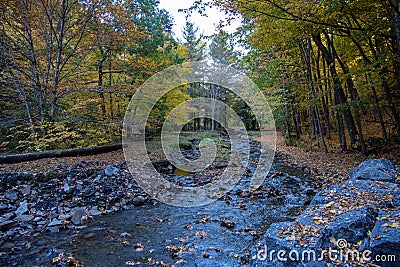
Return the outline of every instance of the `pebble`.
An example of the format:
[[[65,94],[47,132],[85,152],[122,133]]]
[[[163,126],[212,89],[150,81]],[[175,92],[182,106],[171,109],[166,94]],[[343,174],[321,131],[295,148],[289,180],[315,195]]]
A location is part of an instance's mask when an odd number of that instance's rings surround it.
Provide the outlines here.
[[[96,209],[90,209],[89,212],[90,215],[93,216],[98,216],[102,214],[102,212]]]
[[[63,187],[63,189],[65,193],[69,194],[73,192],[75,188],[71,186],[70,187],[68,183],[65,183]]]
[[[21,188],[21,193],[23,193],[25,195],[29,195],[31,192],[31,187],[32,186],[29,185],[25,186],[22,190]]]
[[[55,218],[48,224],[48,228],[49,227],[59,226],[63,224],[63,221],[61,220],[59,220]]]
[[[83,163],[75,166],[62,166],[52,169],[52,176],[41,173],[32,174],[26,173],[0,173],[0,240],[8,239],[7,243],[26,235],[33,236],[40,235],[44,231],[55,233],[63,229],[63,225],[77,229],[83,229],[86,216],[98,216],[130,208],[134,205],[142,205],[149,199],[140,195],[146,195],[134,181],[125,164],[117,166],[108,166],[103,169],[103,163],[90,166]],[[10,250],[3,254],[8,257],[14,253]],[[122,179],[107,179],[116,176]]]
[[[16,215],[19,216],[27,212],[28,211],[28,207],[27,200],[25,200],[21,203],[20,204],[20,205],[16,211]]]
[[[139,196],[135,197],[132,201],[133,205],[136,206],[140,206],[144,204],[146,200],[146,198],[142,196]]]
[[[20,215],[16,217],[16,219],[22,222],[29,222],[33,220],[34,218],[34,216],[28,215]]]
[[[72,215],[70,214],[60,214],[58,217],[59,220],[61,220],[65,221],[71,219]]]
[[[84,209],[80,208],[76,208],[71,211],[71,220],[74,225],[81,225],[81,220],[84,213]]]
[[[118,168],[117,168],[113,166],[107,166],[105,170],[104,171],[105,175],[108,176],[113,176],[118,175]]]
[[[6,193],[5,194],[4,196],[8,199],[14,201],[18,199],[18,196],[16,192],[14,191],[10,191]]]

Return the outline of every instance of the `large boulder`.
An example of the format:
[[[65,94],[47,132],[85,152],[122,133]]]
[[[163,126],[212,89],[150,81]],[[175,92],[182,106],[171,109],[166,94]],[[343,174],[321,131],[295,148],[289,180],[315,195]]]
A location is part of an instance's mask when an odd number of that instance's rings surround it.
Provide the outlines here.
[[[378,259],[379,256],[380,262],[375,261],[375,263],[381,266],[399,266],[400,254],[400,213],[399,209],[394,211],[379,211],[378,219],[371,233],[370,250],[372,253],[372,259]]]
[[[395,208],[399,209],[400,205],[400,190],[398,190],[393,194],[392,201]]]
[[[332,201],[335,201],[342,198],[347,198],[351,197],[352,193],[351,191],[347,189],[340,185],[334,185],[322,190],[315,195],[311,201],[310,206],[324,204],[326,204]]]
[[[391,161],[382,159],[371,159],[361,163],[358,168],[353,168],[349,170],[351,179],[354,180],[373,180],[391,182],[395,182],[395,175],[396,171]]]
[[[398,260],[400,259],[400,214],[399,210],[400,202],[400,192],[399,187],[396,183],[396,171],[392,163],[387,160],[369,160],[360,164],[358,168],[350,170],[351,179],[343,185],[333,185],[316,194],[307,208],[294,222],[283,222],[272,224],[264,235],[264,242],[253,251],[249,266],[331,266],[327,262],[304,259],[301,254],[309,255],[312,250],[319,256],[321,251],[327,249],[345,249],[358,247],[359,254],[367,250],[372,251],[372,259],[379,255],[391,256]],[[372,262],[381,266],[398,266],[391,262],[376,262]],[[379,209],[394,208],[398,210],[387,212]],[[345,265],[350,262],[339,261],[334,263]],[[346,242],[344,247],[339,246],[339,241]],[[277,257],[281,249],[285,253],[280,255],[281,259]],[[301,255],[299,259],[295,259],[297,255]],[[271,257],[272,252],[276,253]]]
[[[306,263],[310,264],[315,262],[318,257],[317,249],[321,246],[321,232],[317,227],[303,224],[298,222],[280,222],[271,225],[265,234],[264,238],[264,242],[259,244],[255,250],[251,252],[252,257],[248,266],[277,266],[281,267],[288,266],[302,266]],[[314,266],[325,266],[320,264]],[[299,235],[298,232],[304,233]]]
[[[346,183],[346,187],[354,192],[353,197],[357,198],[361,198],[365,200],[366,204],[373,206],[377,208],[390,207],[392,206],[392,197],[391,197],[398,188],[397,184],[389,182],[374,181],[368,180],[348,180]]]

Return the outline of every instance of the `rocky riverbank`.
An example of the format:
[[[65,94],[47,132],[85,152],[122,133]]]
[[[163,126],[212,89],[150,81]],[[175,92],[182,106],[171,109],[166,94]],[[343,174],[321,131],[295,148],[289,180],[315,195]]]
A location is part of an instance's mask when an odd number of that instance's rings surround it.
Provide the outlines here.
[[[20,249],[11,241],[22,236],[34,236],[46,232],[57,232],[61,230],[79,228],[84,223],[99,215],[108,214],[143,204],[149,200],[145,193],[138,187],[124,164],[117,166],[109,166],[102,168],[102,163],[88,162],[82,162],[69,168],[61,165],[49,172],[32,174],[26,173],[13,173],[7,172],[0,174],[0,210],[1,214],[0,221],[0,246],[3,250],[0,257],[8,257],[4,250],[12,247],[16,253]]]
[[[34,265],[47,266],[53,262],[57,266],[73,266],[81,264],[71,255],[91,266],[97,265],[100,259],[118,260],[110,255],[97,253],[109,247],[115,255],[122,249],[127,249],[121,257],[125,257],[134,251],[132,258],[144,266],[150,265],[163,266],[184,265],[194,261],[201,263],[221,263],[226,262],[233,266],[239,266],[249,261],[248,251],[253,241],[261,236],[266,226],[273,222],[293,218],[311,198],[316,192],[317,184],[301,170],[275,164],[273,169],[268,175],[268,182],[255,192],[248,192],[251,171],[255,166],[259,152],[256,143],[252,143],[251,155],[252,159],[248,176],[224,198],[209,207],[201,207],[196,210],[165,207],[150,198],[138,187],[124,164],[107,165],[106,161],[83,161],[74,165],[60,164],[44,173],[5,172],[0,175],[0,225],[1,229],[0,254],[0,263],[7,265],[22,266]],[[195,186],[206,182],[221,173],[223,163],[215,163],[202,176],[196,175],[181,176],[174,174],[174,169],[157,161],[154,166],[165,174],[166,179],[188,186]],[[152,258],[160,258],[169,263],[164,265],[158,260],[146,259],[152,263],[144,263],[138,253],[142,250],[138,244],[142,244],[149,239],[152,241],[146,247],[154,247],[148,253],[155,251]],[[194,255],[182,253],[174,249],[183,246],[180,242],[186,242],[184,246],[193,251],[197,251],[196,260],[190,258]],[[137,228],[141,228],[141,236],[135,235],[132,228],[118,225],[127,220]],[[154,237],[152,227],[169,229]],[[103,241],[95,244],[98,250],[92,251],[92,241],[95,236]],[[185,240],[174,244],[165,245],[166,240]],[[282,210],[279,216],[272,215],[276,209]],[[94,259],[85,254],[90,249]],[[213,245],[218,244],[217,250],[211,249]],[[236,243],[239,247],[235,248],[231,245]],[[112,260],[107,266],[113,266]],[[225,253],[218,253],[219,249]]]
[[[314,196],[309,206],[295,221],[272,224],[265,234],[253,256],[250,266],[389,266],[399,266],[400,258],[400,195],[399,187],[400,177],[399,173],[389,160],[373,160],[364,161],[359,167],[350,170],[350,179],[343,184],[331,186],[321,191]],[[281,255],[276,254],[281,250]]]
[[[112,258],[116,264],[122,263],[110,254],[99,255],[104,247],[110,247],[121,258],[131,256],[139,266],[190,266],[194,262],[199,265],[254,266],[279,266],[279,261],[269,262],[257,260],[256,242],[271,248],[334,248],[338,239],[346,239],[349,248],[363,250],[371,249],[375,256],[379,253],[389,255],[390,251],[398,251],[399,231],[399,208],[398,173],[391,162],[379,160],[367,161],[350,172],[350,179],[343,169],[361,158],[351,161],[349,156],[343,157],[341,166],[334,166],[335,158],[322,157],[311,164],[299,165],[299,156],[288,155],[278,146],[276,162],[263,185],[254,193],[247,192],[249,178],[245,179],[223,199],[217,201],[214,205],[193,211],[162,207],[155,201],[151,199],[138,187],[127,169],[121,151],[84,158],[78,163],[76,158],[42,160],[30,163],[1,166],[0,187],[0,263],[5,265],[72,266],[80,265],[79,261],[73,258],[71,252],[90,266],[96,265],[101,258],[91,258],[81,250],[91,250],[93,237],[110,239],[109,243],[95,243],[99,250],[91,251],[95,257]],[[180,176],[174,173],[173,167],[160,161],[154,166],[165,173],[165,179],[189,186],[194,186],[208,182],[220,174],[224,166],[223,162],[216,163],[201,176],[197,175]],[[131,229],[121,225],[116,231],[113,225],[121,224],[121,216],[140,228],[144,236],[130,234]],[[253,141],[251,154],[256,165],[258,152],[257,146]],[[147,226],[164,229],[162,234],[155,235]],[[155,239],[143,249],[139,246],[151,238]],[[324,260],[326,264],[342,264],[346,262]],[[321,262],[306,262],[310,266],[320,266]],[[30,172],[14,171],[32,167]],[[83,239],[70,237],[85,235]],[[249,166],[249,177],[254,166]],[[59,249],[61,243],[68,249]],[[357,262],[351,262],[352,266],[357,266]],[[342,182],[335,186],[329,186],[338,182]],[[314,197],[320,189],[326,187]],[[179,240],[174,243],[167,240]],[[24,264],[29,259],[31,264]],[[111,261],[107,266],[113,266]]]

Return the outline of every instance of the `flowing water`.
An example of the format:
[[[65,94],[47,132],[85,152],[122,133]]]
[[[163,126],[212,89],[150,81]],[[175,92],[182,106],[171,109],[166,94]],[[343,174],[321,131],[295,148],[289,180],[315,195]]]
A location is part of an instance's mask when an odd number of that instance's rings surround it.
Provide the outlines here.
[[[32,238],[31,245],[37,249],[29,255],[21,256],[25,266],[29,266],[45,264],[60,253],[65,251],[73,253],[74,257],[88,266],[146,266],[164,263],[180,266],[242,266],[246,264],[251,256],[251,251],[271,223],[290,220],[294,219],[310,199],[315,192],[311,182],[304,172],[281,164],[277,162],[273,166],[264,183],[259,189],[252,193],[247,192],[251,176],[244,176],[237,186],[225,197],[206,206],[191,208],[182,208],[171,206],[154,201],[145,205],[128,210],[109,215],[97,217],[80,229],[66,230],[56,233],[46,233],[41,236]],[[259,151],[253,148],[251,154],[253,158],[258,158]],[[175,173],[182,175],[177,178],[185,179],[182,173]]]

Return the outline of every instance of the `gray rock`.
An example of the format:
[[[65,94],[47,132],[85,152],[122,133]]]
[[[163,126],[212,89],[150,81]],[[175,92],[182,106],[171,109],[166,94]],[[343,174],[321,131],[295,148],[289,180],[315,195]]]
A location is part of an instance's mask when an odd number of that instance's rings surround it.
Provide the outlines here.
[[[327,227],[322,230],[323,234],[323,240],[326,247],[330,242],[330,237],[333,236],[336,240],[340,239],[344,239],[348,242],[353,244],[365,239],[368,235],[368,232],[372,230],[375,224],[375,219],[377,214],[375,210],[371,208],[363,208],[361,209],[352,211],[339,215],[335,221],[331,222]]]
[[[351,196],[351,191],[344,188],[340,185],[334,185],[319,192],[314,196],[310,204],[310,206],[315,205],[326,204],[339,198],[340,197],[346,197],[346,198]]]
[[[71,219],[72,215],[70,214],[60,214],[58,217],[58,219],[63,221]]]
[[[70,187],[68,183],[65,183],[63,187],[64,192],[68,194],[73,192],[75,188],[76,187],[71,186]]]
[[[395,182],[395,169],[393,165],[389,160],[375,159],[371,159],[361,163],[358,168],[354,169],[354,168],[349,170],[351,179],[354,180],[374,180],[391,182]]]
[[[392,200],[394,207],[398,209],[400,206],[400,190],[397,190],[393,195]]]
[[[400,214],[400,210],[385,212],[387,211],[380,211],[378,217],[377,223],[372,231],[370,245],[370,249],[372,252],[372,258],[378,255],[382,255],[387,256],[391,255],[395,256],[397,264],[400,257],[400,233],[399,228],[394,227],[398,225],[393,225],[394,220],[388,219],[389,218],[399,218]],[[382,266],[397,266],[394,261],[388,262],[380,262],[379,265]]]
[[[101,175],[97,175],[96,178],[93,179],[94,184],[95,182],[99,182],[101,180],[102,176]]]
[[[3,195],[5,196],[5,197],[10,200],[14,201],[18,199],[18,196],[16,192],[11,190]]]
[[[386,182],[380,182],[368,180],[349,180],[347,181],[346,182],[346,186],[350,187],[354,187],[355,189],[359,189],[363,190],[372,191],[377,194],[382,195],[392,194],[394,190],[395,190],[399,187],[396,183]]]
[[[389,195],[393,194],[396,189],[397,191],[398,186],[397,184],[388,182],[383,182],[367,180],[349,180],[345,183],[347,187],[353,190],[361,190],[368,191],[365,193],[369,194],[373,194],[378,196],[382,196],[382,198],[376,200],[375,203],[370,203],[374,206],[378,208],[386,207],[390,207],[391,205],[391,201],[389,201],[384,197]]]
[[[49,227],[46,229],[52,233],[58,233],[59,232],[59,228],[57,227]]]
[[[29,195],[31,192],[31,187],[32,186],[29,185],[25,186],[22,190],[21,188],[21,193],[23,193],[25,195]]]
[[[132,201],[133,205],[136,206],[140,206],[144,204],[146,200],[146,198],[142,196],[139,196],[135,197]]]
[[[102,215],[102,212],[97,209],[90,209],[89,212],[90,215],[93,216],[97,216]]]
[[[63,221],[61,220],[57,220],[59,219],[54,218],[48,225],[49,228],[62,225],[63,223]]]
[[[34,216],[28,215],[20,215],[16,217],[16,220],[23,222],[29,222],[33,220],[34,218]]]
[[[0,222],[1,222],[12,219],[14,216],[15,218],[15,213],[11,212],[3,214],[0,218]]]
[[[19,216],[27,212],[28,210],[28,204],[26,200],[22,202],[18,208],[15,213],[16,213],[17,216]]]
[[[71,211],[70,215],[71,213],[71,220],[74,225],[81,225],[81,221],[82,217],[85,212],[83,208],[75,208]]]
[[[362,169],[371,168],[375,168],[379,170],[391,172],[396,170],[395,169],[393,164],[390,160],[380,159],[372,159],[362,162],[359,166],[359,168]]]
[[[105,170],[104,171],[105,175],[109,176],[113,176],[118,175],[118,168],[117,168],[113,166],[107,166]]]
[[[259,247],[251,252],[252,257],[251,258],[249,266],[304,266],[307,262],[309,265],[311,260],[313,260],[312,255],[310,260],[306,257],[304,262],[301,262],[301,256],[298,261],[297,262],[296,255],[294,255],[290,258],[288,254],[293,250],[297,251],[300,256],[303,252],[305,256],[308,251],[316,251],[322,244],[322,239],[318,237],[313,237],[313,242],[309,242],[306,247],[301,247],[297,246],[297,242],[291,234],[283,235],[282,231],[286,229],[292,229],[297,226],[295,226],[295,222],[281,222],[272,224],[266,232],[264,238],[263,246]],[[288,261],[282,261],[278,260],[277,253],[278,250],[283,250],[288,253],[284,256]],[[271,254],[270,254],[274,249],[275,253],[270,259]],[[264,254],[267,258],[262,258]],[[315,266],[325,266],[320,264]],[[318,256],[316,252],[316,257]]]

